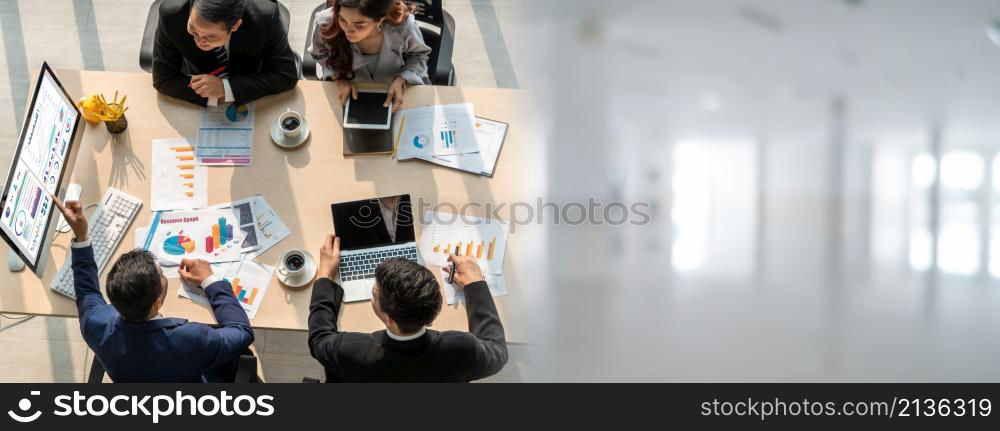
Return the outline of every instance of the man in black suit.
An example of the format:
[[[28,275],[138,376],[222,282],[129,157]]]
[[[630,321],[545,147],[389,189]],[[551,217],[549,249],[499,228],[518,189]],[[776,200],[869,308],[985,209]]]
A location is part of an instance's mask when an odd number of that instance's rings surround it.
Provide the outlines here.
[[[241,105],[269,95],[292,89],[297,83],[297,69],[294,55],[289,46],[276,3],[269,0],[165,0],[159,7],[160,18],[155,37],[153,57],[153,82],[156,89],[164,94],[204,106],[232,102]]]
[[[464,289],[470,332],[449,331],[441,332],[427,329],[442,309],[442,297],[437,280],[427,268],[408,260],[397,258],[384,261],[375,271],[376,282],[371,303],[377,317],[385,323],[387,329],[370,334],[338,331],[337,318],[345,291],[333,280],[337,278],[340,256],[339,239],[329,234],[320,252],[319,278],[314,283],[308,323],[311,355],[324,365],[328,382],[398,381],[409,382],[465,382],[481,379],[499,372],[507,362],[508,355],[503,328],[491,295],[476,261],[472,257],[451,255],[449,259],[456,268],[455,282]]]

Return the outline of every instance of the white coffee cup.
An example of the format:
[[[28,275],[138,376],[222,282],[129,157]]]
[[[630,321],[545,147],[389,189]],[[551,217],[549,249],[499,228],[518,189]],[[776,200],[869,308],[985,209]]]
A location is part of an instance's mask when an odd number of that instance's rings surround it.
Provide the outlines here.
[[[283,136],[290,138],[295,138],[300,135],[302,128],[303,121],[302,116],[298,112],[289,110],[281,115],[278,120],[278,125]]]
[[[287,252],[282,256],[278,270],[281,275],[287,278],[294,279],[298,278],[304,273],[307,261],[306,255],[304,251],[295,249]]]

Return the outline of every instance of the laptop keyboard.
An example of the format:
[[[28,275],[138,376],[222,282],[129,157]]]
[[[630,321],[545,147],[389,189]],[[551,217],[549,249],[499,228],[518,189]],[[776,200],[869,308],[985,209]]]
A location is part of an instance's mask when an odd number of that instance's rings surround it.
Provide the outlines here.
[[[398,257],[417,262],[417,251],[416,246],[409,246],[392,249],[387,249],[342,256],[339,268],[341,280],[343,282],[374,277],[375,268],[383,261],[392,258]]]

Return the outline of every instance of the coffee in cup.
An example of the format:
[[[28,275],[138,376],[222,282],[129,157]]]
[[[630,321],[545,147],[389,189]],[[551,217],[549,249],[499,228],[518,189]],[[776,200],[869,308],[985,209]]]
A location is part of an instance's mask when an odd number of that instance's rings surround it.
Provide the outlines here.
[[[291,271],[298,271],[303,267],[304,263],[304,258],[300,255],[294,254],[287,257],[285,261],[285,267]]]
[[[291,250],[284,254],[281,260],[281,267],[279,268],[279,272],[286,277],[298,277],[302,273],[306,263],[305,253],[299,250]]]
[[[296,138],[301,132],[302,118],[300,113],[293,111],[287,111],[279,117],[279,126],[283,135],[288,138]]]

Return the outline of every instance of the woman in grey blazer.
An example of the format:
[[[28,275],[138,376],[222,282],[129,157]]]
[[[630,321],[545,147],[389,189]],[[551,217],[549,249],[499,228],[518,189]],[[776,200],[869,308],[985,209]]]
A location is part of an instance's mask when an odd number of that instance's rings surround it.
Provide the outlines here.
[[[323,78],[336,81],[341,105],[346,103],[348,97],[357,98],[357,83],[375,83],[388,84],[389,88],[385,106],[391,101],[395,111],[402,105],[406,84],[428,84],[427,63],[431,50],[424,42],[410,6],[399,0],[329,0],[330,7],[317,13],[310,52],[321,66]]]

